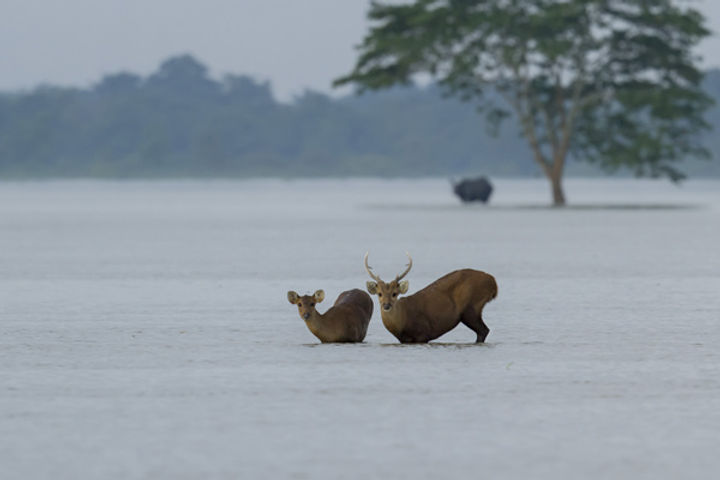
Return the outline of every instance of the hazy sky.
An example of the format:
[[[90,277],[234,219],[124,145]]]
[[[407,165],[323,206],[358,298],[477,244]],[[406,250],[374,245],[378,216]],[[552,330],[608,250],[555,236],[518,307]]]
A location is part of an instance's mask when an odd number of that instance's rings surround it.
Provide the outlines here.
[[[0,90],[26,89],[42,83],[83,86],[97,82],[104,74],[125,70],[145,75],[155,70],[162,60],[174,54],[191,53],[210,68],[212,75],[218,77],[224,73],[248,74],[262,80],[270,80],[277,97],[286,100],[308,88],[329,92],[332,79],[350,70],[355,59],[354,47],[362,38],[366,28],[365,15],[370,0],[56,0],[0,0]],[[702,45],[699,51],[708,66],[720,66],[720,39],[717,35]],[[697,0],[697,5],[706,15],[713,30],[720,31],[720,0]]]

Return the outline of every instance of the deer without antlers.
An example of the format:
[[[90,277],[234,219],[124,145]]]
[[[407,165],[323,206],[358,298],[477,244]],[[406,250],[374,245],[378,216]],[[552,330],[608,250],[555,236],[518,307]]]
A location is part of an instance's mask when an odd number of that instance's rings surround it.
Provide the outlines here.
[[[316,304],[323,301],[325,294],[323,290],[318,290],[312,295],[299,296],[295,291],[289,291],[287,295],[289,302],[298,306],[299,314],[305,321],[310,331],[323,343],[346,342],[360,342],[364,341],[373,310],[373,303],[371,297],[365,292],[359,289],[353,289],[341,293],[332,307],[321,315],[316,309]]]
[[[497,285],[493,276],[481,271],[470,269],[457,270],[447,274],[416,293],[400,299],[398,295],[407,293],[409,282],[403,279],[412,267],[412,259],[408,253],[409,262],[405,271],[388,283],[381,280],[379,276],[375,275],[368,263],[368,252],[364,259],[366,269],[373,281],[366,282],[369,293],[378,295],[383,325],[402,343],[425,343],[437,338],[462,323],[474,331],[477,336],[476,342],[483,342],[490,331],[482,319],[482,310],[485,305],[497,296]]]

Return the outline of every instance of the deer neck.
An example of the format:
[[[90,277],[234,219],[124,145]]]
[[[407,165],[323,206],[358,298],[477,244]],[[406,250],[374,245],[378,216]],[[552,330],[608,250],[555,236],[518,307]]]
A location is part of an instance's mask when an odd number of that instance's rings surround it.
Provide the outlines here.
[[[325,315],[320,313],[316,310],[314,310],[309,319],[305,320],[306,324],[313,334],[317,335],[321,334]]]
[[[393,333],[398,333],[403,331],[405,327],[407,318],[406,312],[405,297],[398,300],[390,311],[386,311],[381,308],[381,317],[385,326]]]

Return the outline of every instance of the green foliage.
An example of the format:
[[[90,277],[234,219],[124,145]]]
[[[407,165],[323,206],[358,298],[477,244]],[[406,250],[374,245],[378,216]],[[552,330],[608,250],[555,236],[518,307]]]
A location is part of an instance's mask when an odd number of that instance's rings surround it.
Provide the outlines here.
[[[269,85],[244,76],[228,75],[218,82],[208,77],[206,68],[190,56],[180,56],[164,61],[157,72],[145,78],[127,73],[110,74],[89,90],[43,87],[27,93],[0,94],[0,174],[4,177],[42,176],[98,176],[102,177],[268,175],[290,176],[365,175],[422,175],[493,171],[508,174],[528,174],[532,171],[522,162],[528,153],[516,147],[504,148],[503,141],[488,141],[475,133],[483,124],[470,107],[459,102],[444,102],[435,88],[399,90],[358,98],[333,99],[323,94],[307,92],[288,105],[275,101]],[[493,164],[499,153],[514,159],[493,170]],[[515,133],[500,139],[513,144]]]
[[[674,163],[691,157],[704,158],[709,154],[699,141],[699,135],[710,126],[702,118],[713,102],[701,89],[702,73],[696,68],[692,47],[709,34],[701,14],[672,0],[417,0],[400,5],[373,1],[368,15],[373,25],[359,48],[359,56],[353,72],[336,80],[334,85],[355,84],[360,92],[408,84],[419,74],[431,74],[448,93],[472,102],[485,112],[491,127],[512,114],[518,122],[539,167],[555,182],[561,177],[567,155],[593,162],[610,171],[626,166],[639,175],[666,176],[675,181],[683,176]]]
[[[494,140],[483,133],[489,126],[471,104],[442,96],[440,86],[398,88],[337,99],[309,91],[288,104],[275,101],[269,85],[244,76],[229,75],[218,81],[209,78],[203,66],[190,57],[188,68],[169,68],[177,62],[164,63],[172,73],[159,80],[157,73],[144,78],[126,72],[107,76],[90,89],[43,87],[26,92],[0,94],[0,174],[1,178],[59,176],[135,177],[202,176],[325,176],[329,175],[398,176],[481,174],[512,176],[540,175],[540,168],[529,161],[533,152],[519,140],[516,129],[504,128]],[[719,163],[687,162],[687,172],[696,175],[720,175]],[[720,71],[708,73],[703,87],[716,98],[720,98]],[[707,134],[702,145],[711,150],[720,150],[720,139]],[[720,109],[711,109],[707,120],[712,124],[720,123]],[[571,161],[569,171],[584,175],[592,173]],[[499,96],[491,92],[487,98],[498,100]]]

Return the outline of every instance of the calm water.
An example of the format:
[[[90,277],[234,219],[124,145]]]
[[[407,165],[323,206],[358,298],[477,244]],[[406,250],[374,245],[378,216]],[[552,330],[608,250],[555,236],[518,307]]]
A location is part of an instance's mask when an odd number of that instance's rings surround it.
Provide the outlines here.
[[[317,181],[184,182],[68,182],[0,183],[0,461],[3,479],[151,478],[346,479],[391,478],[711,478],[720,468],[720,182],[690,182],[679,188],[663,183],[624,181],[568,181],[568,197],[578,207],[561,211],[528,207],[547,204],[549,195],[544,181],[497,181],[493,207],[464,207],[454,201],[446,181],[321,180]],[[377,307],[364,345],[319,345],[286,299],[286,291],[310,292],[323,287],[329,306],[341,290],[365,285],[362,256],[368,249],[374,270],[387,279],[402,270],[408,250],[416,263],[408,277],[411,293],[452,269],[471,266],[494,274],[499,282],[499,297],[484,310],[491,332],[486,345],[471,345],[475,335],[462,325],[429,346],[400,346],[382,325]]]

